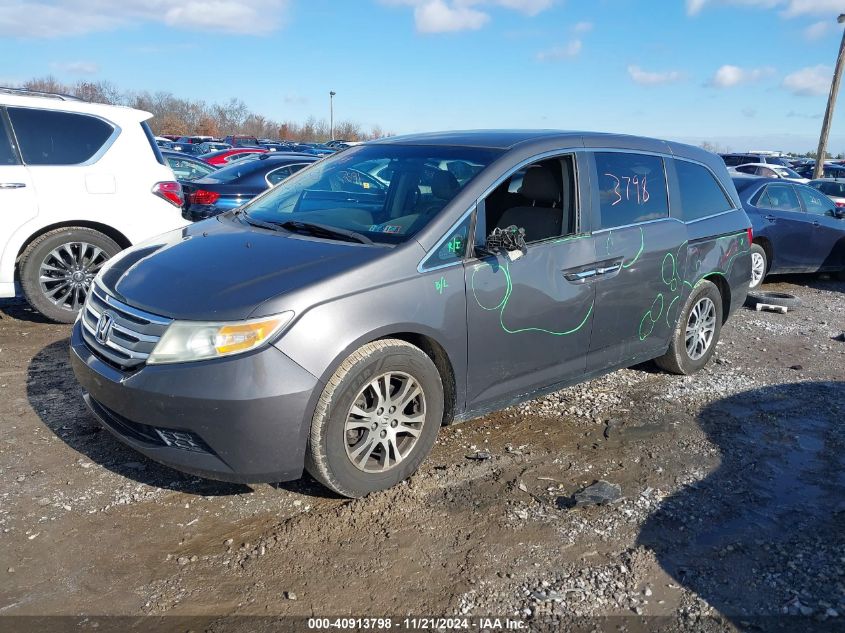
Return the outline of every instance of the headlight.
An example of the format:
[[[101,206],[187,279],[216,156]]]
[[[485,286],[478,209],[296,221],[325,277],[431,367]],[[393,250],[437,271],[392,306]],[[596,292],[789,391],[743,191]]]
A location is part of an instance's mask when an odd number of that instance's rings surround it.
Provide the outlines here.
[[[295,313],[288,311],[273,316],[245,321],[223,322],[208,322],[174,321],[167,329],[147,360],[147,364],[159,364],[195,361],[238,354],[251,350],[266,342],[288,324]]]

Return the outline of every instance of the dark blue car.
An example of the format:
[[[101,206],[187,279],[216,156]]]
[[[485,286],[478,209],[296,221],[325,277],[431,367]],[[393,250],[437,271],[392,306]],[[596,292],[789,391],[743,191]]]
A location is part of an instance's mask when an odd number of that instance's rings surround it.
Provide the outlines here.
[[[183,215],[186,219],[196,221],[208,218],[238,207],[287,177],[318,160],[315,156],[301,154],[275,152],[257,155],[258,158],[240,160],[202,178],[183,184],[186,200]]]
[[[177,180],[182,184],[201,178],[215,172],[218,168],[197,157],[189,156],[181,152],[167,150],[161,149],[162,156],[174,173]]]
[[[832,200],[814,188],[798,183],[787,182],[782,179],[737,177],[733,179],[744,208],[751,221],[753,230],[753,243],[751,251],[752,269],[751,289],[759,286],[767,274],[790,273],[839,272],[845,271],[845,211],[838,208]]]

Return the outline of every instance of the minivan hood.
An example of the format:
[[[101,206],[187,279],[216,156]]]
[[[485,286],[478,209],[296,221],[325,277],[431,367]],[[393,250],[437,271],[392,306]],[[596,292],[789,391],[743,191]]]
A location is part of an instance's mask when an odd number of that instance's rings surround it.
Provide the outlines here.
[[[336,241],[312,239],[282,231],[274,231],[253,227],[232,216],[220,216],[160,236],[125,253],[104,271],[99,281],[109,293],[128,305],[159,315],[183,320],[235,320],[247,318],[258,305],[271,298],[318,282],[385,255],[390,249]]]

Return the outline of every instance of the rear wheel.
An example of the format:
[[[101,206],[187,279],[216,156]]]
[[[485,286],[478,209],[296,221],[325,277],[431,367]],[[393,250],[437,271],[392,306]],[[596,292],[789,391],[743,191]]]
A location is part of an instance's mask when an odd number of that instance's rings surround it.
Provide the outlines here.
[[[751,281],[750,288],[755,289],[761,285],[765,277],[768,266],[768,259],[765,250],[758,244],[752,244],[750,251],[751,257]]]
[[[431,359],[417,347],[401,340],[383,339],[364,345],[345,360],[330,379],[319,400],[313,419],[306,460],[308,472],[326,486],[343,496],[358,497],[393,486],[414,473],[433,445],[443,418],[443,389],[439,373]]]
[[[721,332],[722,299],[718,288],[711,282],[702,280],[693,290],[677,323],[669,349],[665,355],[656,359],[657,365],[666,371],[677,374],[688,375],[696,372],[705,366],[715,351]]]
[[[115,241],[100,232],[86,228],[61,228],[46,233],[29,244],[22,255],[19,264],[19,276],[24,295],[32,307],[51,320],[64,323],[73,323],[87,296],[93,279],[107,260],[119,252],[121,248]]]

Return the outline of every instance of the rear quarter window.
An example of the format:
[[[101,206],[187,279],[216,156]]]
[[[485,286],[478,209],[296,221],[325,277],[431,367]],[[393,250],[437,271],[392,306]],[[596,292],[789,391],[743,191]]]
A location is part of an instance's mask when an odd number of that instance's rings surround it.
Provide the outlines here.
[[[675,160],[676,171],[678,178],[681,205],[681,209],[673,209],[673,217],[688,222],[727,211],[733,208],[733,204],[710,170],[701,165],[683,160]]]
[[[628,225],[668,217],[669,215],[664,162],[660,156],[633,153],[613,152],[596,152],[595,157],[599,192],[600,210],[599,228],[604,229]]]
[[[94,157],[103,147],[115,130],[110,124],[98,118],[84,114],[25,108],[9,107],[7,111],[18,141],[23,161],[30,165],[71,165],[84,163]]]

